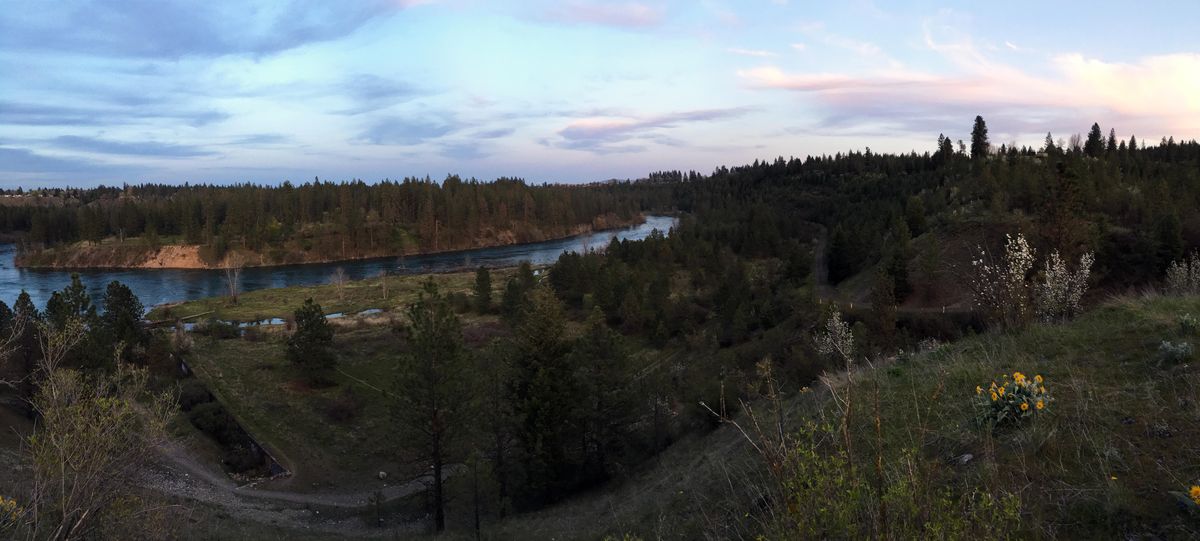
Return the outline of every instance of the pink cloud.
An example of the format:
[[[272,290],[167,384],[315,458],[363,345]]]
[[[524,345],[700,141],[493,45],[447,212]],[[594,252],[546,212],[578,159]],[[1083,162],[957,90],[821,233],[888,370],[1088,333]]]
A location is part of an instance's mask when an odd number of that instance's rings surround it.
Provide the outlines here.
[[[1120,123],[1117,129],[1157,136],[1167,134],[1194,138],[1200,125],[1200,54],[1176,54],[1146,57],[1131,63],[1113,63],[1077,54],[1065,54],[1049,58],[1044,73],[1034,73],[987,58],[969,42],[938,43],[926,35],[926,44],[945,58],[954,68],[945,74],[899,69],[881,70],[864,74],[788,72],[771,65],[736,72],[750,88],[785,90],[803,94],[817,101],[827,116],[824,125],[842,127],[889,124],[902,129],[927,130],[954,116],[981,114],[997,116],[1010,124],[1012,134],[1067,130],[1082,131],[1093,121]]]

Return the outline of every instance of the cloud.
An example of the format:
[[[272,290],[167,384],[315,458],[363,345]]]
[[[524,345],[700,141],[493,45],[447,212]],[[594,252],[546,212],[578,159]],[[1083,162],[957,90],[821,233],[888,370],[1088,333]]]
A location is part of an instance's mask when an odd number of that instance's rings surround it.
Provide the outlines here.
[[[865,59],[887,64],[894,68],[899,68],[903,64],[885,53],[883,49],[873,42],[857,39],[827,30],[823,22],[812,22],[800,25],[800,31],[821,43],[828,46],[846,50]],[[798,50],[805,50],[804,44],[798,44],[792,46]]]
[[[778,55],[774,52],[763,50],[757,50],[737,48],[730,48],[726,51],[738,55],[763,58],[774,57]]]
[[[158,105],[148,106],[136,104],[130,100],[128,105],[107,106],[63,106],[32,103],[0,101],[0,125],[45,126],[111,126],[129,124],[146,119],[160,119],[176,121],[195,127],[200,127],[226,120],[230,115],[220,111],[207,109],[193,110],[178,106],[172,106],[165,102],[154,102]]]
[[[62,51],[103,56],[156,58],[178,58],[188,56],[217,56],[231,54],[271,54],[309,43],[333,40],[349,35],[373,19],[427,2],[386,0],[368,0],[345,3],[327,2],[323,0],[292,0],[273,3],[264,1],[242,2],[225,1],[195,2],[180,0],[123,0],[119,2],[105,2],[98,0],[76,0],[50,3],[36,8],[9,10],[0,20],[0,48],[13,50]]]
[[[126,142],[79,136],[60,136],[49,141],[59,148],[90,153],[150,157],[183,158],[199,157],[214,155],[212,151],[196,146],[162,143],[150,141],[138,142]]]
[[[422,118],[394,116],[384,118],[375,122],[359,136],[358,141],[378,145],[395,145],[410,146],[432,141],[456,132],[465,127],[448,117],[431,116]]]
[[[551,141],[547,143],[557,147],[601,153],[634,152],[646,149],[645,145],[638,143],[647,141],[679,147],[683,142],[667,138],[656,131],[673,128],[683,124],[714,121],[738,117],[750,113],[750,108],[727,108],[688,111],[643,117],[591,117],[573,121],[557,132],[561,139],[557,142]]]
[[[574,24],[589,24],[634,29],[658,26],[664,20],[664,13],[661,8],[649,6],[639,2],[626,2],[622,3],[575,0],[570,0],[548,10],[544,17],[549,20]]]
[[[253,134],[241,136],[230,141],[224,144],[234,146],[249,146],[254,147],[283,145],[293,142],[293,138],[280,134],[265,133],[261,134]]]
[[[37,173],[47,172],[70,173],[90,171],[94,168],[95,163],[85,160],[80,160],[43,155],[24,148],[0,147],[0,172]]]
[[[362,74],[354,77],[346,81],[341,87],[345,96],[356,104],[350,108],[338,112],[342,114],[354,115],[376,111],[407,101],[422,94],[412,86],[406,83],[392,80],[369,74]]]
[[[792,49],[798,52],[802,52],[806,50],[807,48],[806,44],[802,43],[792,43],[790,46]]]
[[[1195,136],[1200,119],[1200,54],[1175,54],[1144,57],[1132,62],[1109,62],[1075,53],[1049,57],[1044,69],[1034,72],[993,60],[981,52],[969,39],[937,40],[927,28],[925,45],[948,61],[953,69],[945,74],[889,68],[864,74],[787,72],[773,65],[738,71],[738,76],[751,88],[793,91],[812,100],[826,115],[814,128],[855,130],[874,126],[896,131],[928,133],[964,123],[963,118],[983,114],[994,131],[1010,134],[1080,131],[1094,121],[1116,125],[1121,131],[1143,133],[1166,129],[1183,136]]]

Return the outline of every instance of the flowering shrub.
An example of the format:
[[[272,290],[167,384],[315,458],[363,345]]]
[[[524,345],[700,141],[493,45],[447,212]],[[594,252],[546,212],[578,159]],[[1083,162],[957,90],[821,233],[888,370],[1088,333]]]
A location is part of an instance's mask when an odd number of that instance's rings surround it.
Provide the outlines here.
[[[1178,364],[1186,361],[1192,358],[1194,350],[1192,346],[1189,342],[1183,341],[1176,343],[1164,340],[1160,344],[1158,350],[1160,361],[1170,364]]]
[[[10,499],[0,495],[0,532],[5,532],[14,527],[19,517],[21,510],[17,503],[14,499]]]
[[[1200,515],[1200,485],[1192,485],[1186,493],[1182,492],[1174,491],[1169,492],[1172,496],[1176,497],[1183,508],[1195,514]]]
[[[1087,288],[1087,283],[1094,260],[1093,254],[1089,252],[1082,255],[1074,273],[1069,269],[1056,250],[1046,260],[1041,279],[1035,286],[1035,297],[1036,311],[1039,319],[1046,322],[1067,319],[1074,316],[1079,312],[1081,299]]]
[[[1015,237],[1006,235],[1004,254],[999,261],[989,261],[988,253],[981,248],[977,258],[972,260],[974,275],[970,285],[976,307],[990,317],[1008,326],[1013,326],[1024,323],[1028,318],[1030,310],[1030,295],[1027,276],[1034,263],[1034,251],[1023,236],[1019,234]]]
[[[1040,374],[1031,379],[1020,372],[1013,372],[1011,381],[1007,374],[1001,376],[999,384],[995,380],[986,388],[976,386],[976,403],[980,411],[980,421],[994,425],[998,425],[1015,422],[1043,413],[1053,399],[1046,389],[1044,379]]]
[[[1180,296],[1191,295],[1200,295],[1200,253],[1194,253],[1187,259],[1174,262],[1167,268],[1166,279],[1166,289],[1169,294]]]
[[[823,355],[839,357],[847,363],[851,361],[853,353],[853,333],[848,324],[842,317],[839,311],[835,307],[826,322],[825,330],[814,337],[815,346],[818,352]]]

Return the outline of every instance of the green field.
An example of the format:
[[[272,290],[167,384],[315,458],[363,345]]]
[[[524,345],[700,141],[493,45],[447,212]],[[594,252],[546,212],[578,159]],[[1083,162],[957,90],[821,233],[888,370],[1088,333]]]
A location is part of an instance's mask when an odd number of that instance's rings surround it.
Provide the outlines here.
[[[326,313],[339,313],[352,314],[369,309],[395,310],[414,301],[426,280],[433,280],[444,294],[472,294],[475,272],[418,275],[399,275],[382,278],[376,278],[346,282],[341,288],[333,284],[265,289],[240,294],[236,303],[227,297],[214,297],[184,302],[179,304],[154,308],[146,317],[152,321],[182,318],[203,314],[202,319],[210,317],[230,321],[258,321],[271,318],[287,318],[308,298],[314,299]],[[492,269],[493,300],[498,300],[504,283],[513,273],[515,269]]]

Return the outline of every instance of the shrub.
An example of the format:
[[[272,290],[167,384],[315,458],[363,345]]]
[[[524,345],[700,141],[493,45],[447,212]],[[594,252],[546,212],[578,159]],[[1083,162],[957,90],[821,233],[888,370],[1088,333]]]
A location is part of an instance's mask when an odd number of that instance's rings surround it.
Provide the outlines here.
[[[1178,296],[1193,295],[1200,295],[1200,253],[1195,252],[1187,259],[1174,262],[1168,267],[1166,274],[1166,289],[1169,294]]]
[[[969,283],[976,307],[994,322],[1007,326],[1018,326],[1026,322],[1030,314],[1030,294],[1027,276],[1034,264],[1034,251],[1023,236],[1019,234],[1015,237],[1007,235],[1003,256],[997,261],[993,261],[987,252],[981,248],[977,259],[972,259],[973,277]]]
[[[178,401],[181,409],[185,412],[190,412],[195,407],[201,404],[211,402],[212,396],[204,385],[195,379],[188,379],[180,384],[180,389]]]
[[[1093,254],[1089,252],[1081,256],[1075,271],[1071,272],[1056,250],[1047,258],[1040,281],[1035,284],[1035,295],[1036,311],[1039,319],[1045,322],[1068,319],[1078,314],[1080,307],[1080,301],[1087,287],[1087,283],[1094,260]]]
[[[1189,312],[1180,316],[1178,321],[1179,325],[1180,333],[1184,335],[1195,335],[1199,329],[1200,331],[1200,322],[1193,316]]]
[[[814,336],[814,341],[817,351],[822,355],[835,357],[847,363],[851,362],[854,346],[854,333],[835,306],[826,321],[824,331]]]
[[[222,445],[229,445],[239,442],[241,434],[240,428],[236,422],[218,402],[207,402],[195,406],[189,414],[188,418],[196,428],[207,434]]]
[[[1183,341],[1175,343],[1165,340],[1160,343],[1158,350],[1159,358],[1160,362],[1168,364],[1180,364],[1189,360],[1192,358],[1194,351],[1193,347],[1189,342]]]
[[[336,366],[336,357],[332,349],[333,332],[319,304],[309,298],[295,311],[296,329],[287,340],[285,351],[287,359],[300,368],[310,383],[320,383],[325,381],[326,374]]]
[[[1032,418],[1044,412],[1053,399],[1046,389],[1044,379],[1040,374],[1031,379],[1020,372],[1014,372],[1010,381],[1007,374],[1001,376],[999,384],[993,380],[988,388],[976,387],[976,403],[979,410],[979,419],[981,423],[997,426],[1014,423]]]
[[[231,339],[240,337],[240,330],[236,324],[231,322],[210,318],[195,327],[195,333],[219,339]]]

